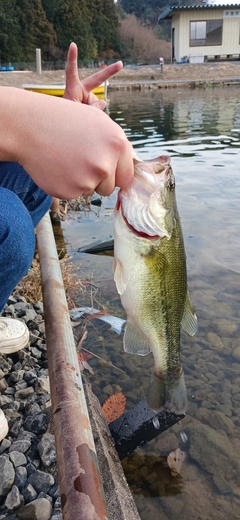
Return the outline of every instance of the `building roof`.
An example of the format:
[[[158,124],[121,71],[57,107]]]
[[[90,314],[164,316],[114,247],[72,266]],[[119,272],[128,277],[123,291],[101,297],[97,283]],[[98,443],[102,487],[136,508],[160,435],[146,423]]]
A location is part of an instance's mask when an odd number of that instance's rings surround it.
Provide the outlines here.
[[[158,20],[159,21],[164,20],[171,19],[174,14],[184,11],[193,10],[215,10],[220,8],[223,9],[240,9],[240,3],[235,3],[237,4],[223,4],[215,5],[217,4],[211,5],[185,5],[169,7],[164,10],[162,14],[159,15]]]

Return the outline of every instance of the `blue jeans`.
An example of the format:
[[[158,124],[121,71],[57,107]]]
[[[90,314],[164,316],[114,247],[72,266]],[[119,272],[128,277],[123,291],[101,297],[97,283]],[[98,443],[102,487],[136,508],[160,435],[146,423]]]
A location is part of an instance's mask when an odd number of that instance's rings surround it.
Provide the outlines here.
[[[0,162],[0,313],[3,308],[8,298],[21,279],[27,272],[31,264],[33,258],[35,247],[35,238],[34,229],[44,215],[49,209],[53,198],[45,194],[33,181],[26,172],[19,164],[11,162]]]

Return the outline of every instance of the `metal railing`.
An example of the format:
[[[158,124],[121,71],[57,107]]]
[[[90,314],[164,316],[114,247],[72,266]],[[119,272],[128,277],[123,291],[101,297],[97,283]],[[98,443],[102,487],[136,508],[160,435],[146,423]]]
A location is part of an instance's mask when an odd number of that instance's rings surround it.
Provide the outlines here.
[[[37,226],[37,237],[40,260],[48,358],[48,364],[52,405],[53,423],[54,427],[63,520],[107,520],[107,511],[94,443],[76,350],[63,283],[52,227],[48,213]]]

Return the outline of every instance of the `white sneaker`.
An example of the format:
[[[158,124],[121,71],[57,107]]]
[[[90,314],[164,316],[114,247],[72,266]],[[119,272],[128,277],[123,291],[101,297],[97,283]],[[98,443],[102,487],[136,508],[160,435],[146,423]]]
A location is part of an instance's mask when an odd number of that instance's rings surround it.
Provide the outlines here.
[[[8,423],[6,418],[2,410],[0,408],[0,442],[5,438],[8,432]]]
[[[27,327],[24,322],[19,320],[10,318],[0,317],[0,354],[3,353],[7,354],[16,352],[21,349],[23,349],[27,344],[29,340],[29,332]]]

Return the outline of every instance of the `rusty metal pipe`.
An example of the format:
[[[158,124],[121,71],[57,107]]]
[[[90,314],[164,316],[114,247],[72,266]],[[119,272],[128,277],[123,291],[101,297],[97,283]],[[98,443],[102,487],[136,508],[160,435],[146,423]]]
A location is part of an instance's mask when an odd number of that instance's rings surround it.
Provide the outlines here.
[[[37,237],[40,260],[44,309],[49,373],[53,416],[62,510],[63,520],[107,520],[107,513],[104,495],[93,438],[76,351],[63,282],[50,218],[47,213],[37,227]]]

